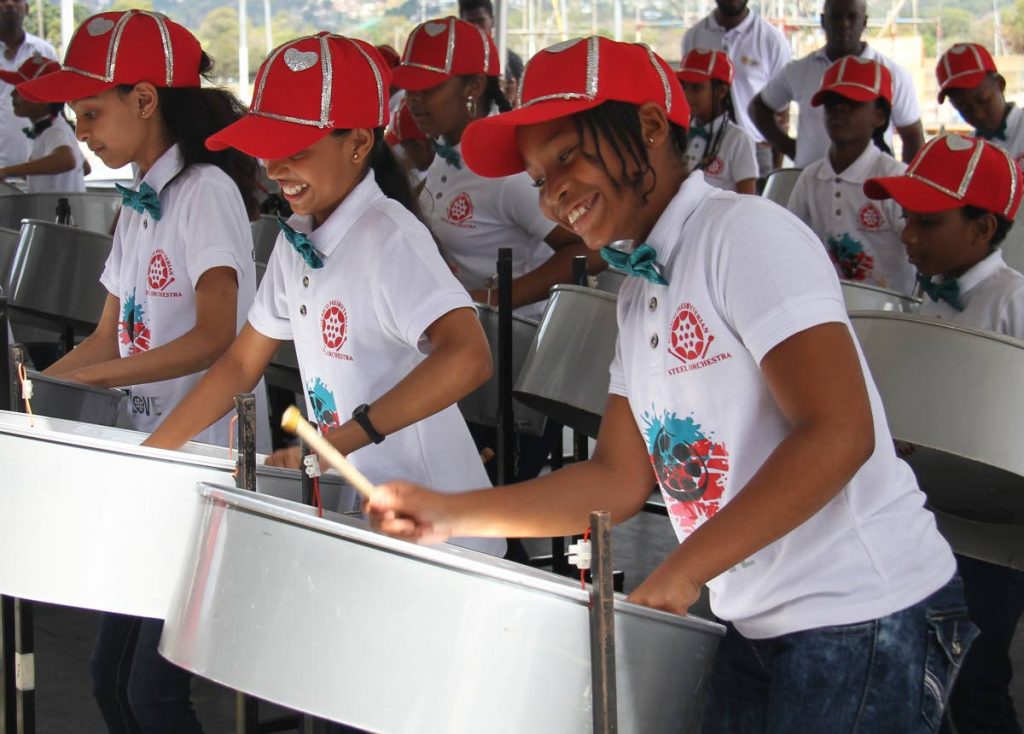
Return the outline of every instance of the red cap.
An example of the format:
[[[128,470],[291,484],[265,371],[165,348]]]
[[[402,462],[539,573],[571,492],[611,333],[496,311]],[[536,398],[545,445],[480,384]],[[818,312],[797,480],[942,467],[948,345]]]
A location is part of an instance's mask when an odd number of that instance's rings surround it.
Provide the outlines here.
[[[199,42],[188,30],[159,13],[136,10],[99,13],[83,21],[73,34],[67,49],[61,71],[20,84],[17,91],[28,100],[43,102],[64,102],[94,96],[117,86],[149,82],[158,87],[197,87],[201,86],[200,65],[202,50]]]
[[[997,68],[988,50],[983,45],[972,43],[959,43],[947,50],[936,65],[936,74],[939,85],[938,101],[942,104],[949,89],[974,88],[990,73],[997,73]]]
[[[399,65],[401,60],[397,51],[392,46],[385,44],[375,46],[388,67],[388,68],[393,69]]]
[[[427,136],[416,126],[406,101],[403,99],[392,119],[391,124],[385,136],[385,140],[388,145],[396,145],[404,141],[426,140]]]
[[[247,115],[206,140],[208,149],[217,150],[232,147],[258,158],[271,159],[286,157],[306,149],[336,129],[384,128],[389,120],[388,95],[390,72],[377,50],[367,42],[325,32],[291,41],[276,48],[263,62],[255,79],[254,96]]]
[[[60,71],[61,67],[57,61],[44,57],[36,52],[15,71],[0,70],[0,80],[15,85],[49,74]]]
[[[1002,216],[1013,222],[1021,200],[1021,171],[1012,158],[1001,148],[980,139],[956,135],[947,135],[931,139],[917,154],[903,175],[869,179],[864,185],[864,193],[871,199],[893,198],[908,211],[927,213],[943,211],[970,205]]]
[[[733,65],[724,52],[707,49],[693,49],[686,55],[676,76],[682,82],[701,82],[713,80],[717,80],[729,85],[733,83]]]
[[[608,101],[618,101],[638,105],[649,102],[657,103],[665,110],[669,120],[685,129],[689,126],[690,110],[673,69],[646,45],[613,41],[599,35],[562,42],[539,52],[527,63],[520,86],[516,109],[472,122],[463,133],[461,151],[469,169],[484,177],[502,177],[523,171],[525,166],[516,141],[516,127],[548,121],[592,109]]]
[[[431,20],[417,26],[411,33],[407,41],[400,65],[394,70],[393,81],[395,86],[411,91],[425,90],[437,86],[453,76],[462,75],[483,74],[490,77],[497,77],[500,73],[497,49],[492,39],[478,27],[455,17],[451,16],[446,18]]]
[[[812,106],[822,106],[826,94],[833,93],[857,102],[866,102],[882,98],[892,103],[892,77],[890,71],[883,65],[874,60],[851,56],[845,56],[834,62],[826,71],[820,88],[811,99]]]

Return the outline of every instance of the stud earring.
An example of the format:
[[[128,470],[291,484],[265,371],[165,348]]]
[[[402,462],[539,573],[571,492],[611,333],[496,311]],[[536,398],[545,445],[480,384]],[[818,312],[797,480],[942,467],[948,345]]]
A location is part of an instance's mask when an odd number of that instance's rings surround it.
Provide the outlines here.
[[[472,117],[476,117],[477,111],[477,106],[475,100],[471,97],[467,97],[466,102],[466,107],[468,114]]]
[[[354,153],[352,158],[353,160],[354,161],[358,161],[359,157],[358,153]]]
[[[654,144],[654,142],[655,142],[653,138],[648,138],[648,143],[650,144]]]

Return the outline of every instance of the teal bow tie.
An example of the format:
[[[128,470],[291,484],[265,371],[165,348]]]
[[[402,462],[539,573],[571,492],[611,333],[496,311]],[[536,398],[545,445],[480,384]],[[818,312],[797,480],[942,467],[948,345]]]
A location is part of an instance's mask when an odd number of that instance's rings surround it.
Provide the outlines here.
[[[918,275],[918,282],[921,286],[923,291],[934,302],[942,300],[958,311],[964,311],[964,306],[960,299],[960,289],[957,279],[947,279],[939,283],[934,283],[929,277]]]
[[[462,166],[459,152],[452,146],[446,145],[439,139],[434,139],[433,143],[436,153],[444,160],[452,166],[460,170]]]
[[[295,250],[305,261],[311,268],[316,269],[322,268],[324,264],[308,236],[295,230],[282,218],[278,216],[277,221],[279,227],[282,231]]]
[[[701,138],[710,143],[710,141],[712,136],[711,126],[691,126],[689,133],[689,141],[697,138]]]
[[[641,277],[655,284],[667,286],[669,282],[661,273],[662,266],[656,260],[657,253],[651,245],[643,244],[629,254],[604,246],[600,251],[602,258],[612,266],[633,276]]]
[[[125,187],[119,184],[115,184],[116,188],[122,195],[122,204],[141,213],[148,211],[153,219],[158,221],[161,217],[161,205],[158,194],[149,184],[143,182],[138,191]]]

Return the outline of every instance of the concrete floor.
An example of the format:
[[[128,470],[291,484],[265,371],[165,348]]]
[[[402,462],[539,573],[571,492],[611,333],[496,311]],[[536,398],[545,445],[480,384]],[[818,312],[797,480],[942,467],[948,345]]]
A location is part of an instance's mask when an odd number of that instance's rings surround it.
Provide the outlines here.
[[[68,608],[40,605],[36,612],[37,680],[37,731],[41,734],[103,734],[105,729],[89,691],[88,662],[95,635],[97,614]],[[643,513],[614,531],[615,568],[625,570],[625,589],[630,591],[656,566],[675,545],[674,536],[666,518]],[[231,734],[234,730],[234,696],[232,692],[207,681],[196,679],[193,688],[193,698],[207,734]],[[1019,629],[1013,648],[1015,668],[1024,672],[1024,633]],[[1019,710],[1024,709],[1024,675],[1014,679],[1014,694]],[[530,552],[541,553],[551,550],[538,545]],[[282,711],[272,708],[267,712],[273,715]]]

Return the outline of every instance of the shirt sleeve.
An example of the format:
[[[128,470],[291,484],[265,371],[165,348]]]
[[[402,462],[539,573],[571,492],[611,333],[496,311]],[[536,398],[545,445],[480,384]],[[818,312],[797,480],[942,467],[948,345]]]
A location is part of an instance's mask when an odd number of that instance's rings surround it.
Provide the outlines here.
[[[269,338],[284,341],[294,339],[288,308],[286,282],[288,275],[285,271],[286,263],[279,246],[284,240],[284,235],[280,234],[269,259],[266,272],[258,288],[252,305],[248,314],[248,321],[254,329]]]
[[[624,371],[622,360],[622,334],[621,329],[616,339],[615,354],[609,369],[610,374],[609,391],[610,394],[619,395],[628,398],[628,392],[626,387]]]
[[[540,207],[538,190],[533,186],[528,174],[524,172],[501,179],[499,210],[512,222],[542,241],[557,225],[543,214]]]
[[[811,169],[805,169],[800,175],[790,195],[787,206],[788,210],[792,213],[806,225],[812,228],[812,223],[809,193],[808,189],[814,174]]]
[[[768,74],[772,77],[780,73],[785,66],[791,61],[792,52],[790,47],[783,34],[773,26],[769,26],[771,29],[769,37],[771,38],[770,46]]]
[[[733,177],[736,182],[759,177],[759,169],[756,158],[755,146],[752,138],[741,128],[736,125],[736,145],[732,163]]]
[[[758,363],[776,346],[795,334],[821,324],[833,322],[847,323],[846,310],[834,269],[819,241],[809,229],[789,213],[769,202],[745,196],[742,203],[722,212],[723,241],[729,245],[718,248],[710,269],[716,285],[717,307]]]
[[[39,140],[41,144],[39,147],[39,151],[33,158],[40,158],[45,157],[51,154],[61,147],[68,147],[72,149],[72,154],[75,155],[75,147],[77,147],[77,142],[69,139],[69,135],[65,133],[65,129],[69,134],[71,129],[54,124],[41,135]],[[79,157],[75,156],[77,162]]]
[[[128,209],[122,209],[112,240],[111,249],[100,278],[101,285],[112,295],[117,298],[121,297],[120,277],[121,265],[123,254],[123,235]]]
[[[892,73],[894,86],[893,93],[892,122],[898,128],[914,124],[920,120],[920,112],[918,100],[911,76],[905,68],[892,62],[888,62],[888,67]]]
[[[190,177],[181,183],[182,189],[176,205],[186,207],[186,212],[181,221],[181,236],[186,244],[186,259],[189,277],[194,289],[204,272],[216,267],[231,267],[236,271],[239,281],[248,274],[255,278],[251,227],[246,217],[243,201],[234,182],[218,169],[205,168],[184,174]]]
[[[681,59],[684,59],[686,55],[693,49],[694,45],[694,41],[693,41],[696,29],[696,26],[693,26],[684,33],[681,43]],[[697,22],[703,22],[703,20]]]
[[[788,62],[778,73],[774,74],[759,94],[763,102],[771,109],[776,112],[782,112],[796,97],[792,78],[795,74],[794,64],[798,62]]]
[[[998,317],[997,326],[999,333],[1019,339],[1024,339],[1024,285],[1020,285],[1008,295],[1001,307]]]

